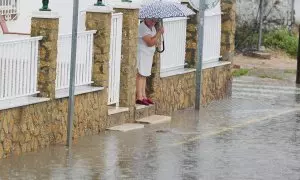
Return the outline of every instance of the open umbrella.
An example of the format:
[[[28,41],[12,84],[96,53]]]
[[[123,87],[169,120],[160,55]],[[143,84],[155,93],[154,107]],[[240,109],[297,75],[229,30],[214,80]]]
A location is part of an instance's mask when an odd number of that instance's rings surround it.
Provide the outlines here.
[[[156,19],[160,19],[161,26],[163,26],[163,21],[161,20],[167,18],[180,17],[185,17],[196,14],[196,13],[185,5],[183,5],[179,3],[167,1],[158,0],[147,4],[143,6],[140,10],[139,18],[141,19],[152,18]],[[164,38],[162,35],[162,41],[163,47],[162,51],[157,49],[157,52],[161,53],[165,50],[164,43]]]

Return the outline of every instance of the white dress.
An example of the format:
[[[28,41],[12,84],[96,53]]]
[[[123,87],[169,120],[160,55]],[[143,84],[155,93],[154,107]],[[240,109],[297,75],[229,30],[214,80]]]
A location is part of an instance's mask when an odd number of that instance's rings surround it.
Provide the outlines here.
[[[149,35],[152,37],[156,35],[156,31],[155,27],[152,27],[152,29],[150,29],[146,26],[144,22],[143,22],[139,25],[138,40],[138,46],[137,65],[138,73],[143,76],[147,77],[151,75],[152,64],[153,62],[153,58],[155,51],[155,46],[151,47],[148,47],[146,43],[144,42],[143,37]]]

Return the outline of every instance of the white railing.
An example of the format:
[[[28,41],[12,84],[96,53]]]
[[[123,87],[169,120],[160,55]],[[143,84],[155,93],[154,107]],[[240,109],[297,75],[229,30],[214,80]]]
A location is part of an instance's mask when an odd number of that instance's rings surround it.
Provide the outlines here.
[[[0,15],[5,16],[6,18],[6,20],[11,20],[13,17],[10,16],[15,15],[18,13],[18,6],[19,8],[18,1],[16,0],[0,0]]]
[[[0,100],[10,99],[20,97],[33,95],[38,93],[37,88],[37,81],[38,59],[38,53],[39,41],[43,37],[31,37],[29,38],[25,38],[14,40],[0,40]]]
[[[110,51],[109,72],[109,76],[108,97],[108,103],[109,105],[114,104],[119,105],[120,84],[120,77],[121,57],[121,53],[122,33],[122,28],[123,14],[121,13],[115,13],[117,14],[113,14],[112,18],[111,27],[111,36]]]
[[[78,33],[77,40],[76,68],[75,73],[75,86],[90,85],[92,82],[92,74],[93,52],[93,35],[97,31],[87,31]],[[70,73],[71,57],[71,51],[72,37],[71,33],[66,35],[59,35],[58,44],[57,66],[56,81],[56,90],[63,89],[70,87],[69,86]]]
[[[164,32],[165,47],[165,51],[159,55],[161,55],[161,73],[165,72],[184,69],[185,61],[186,39],[187,18],[183,17],[185,18],[175,18],[165,19],[164,22],[164,27],[165,33]]]
[[[221,56],[220,57],[221,41],[221,11],[220,4],[218,4],[215,8],[205,12],[205,17],[204,34],[203,55],[203,63],[217,62]]]

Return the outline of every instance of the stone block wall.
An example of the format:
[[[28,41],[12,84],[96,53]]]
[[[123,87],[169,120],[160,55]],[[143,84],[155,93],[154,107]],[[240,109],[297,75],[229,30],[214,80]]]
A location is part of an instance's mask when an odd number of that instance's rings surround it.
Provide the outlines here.
[[[231,65],[229,64],[225,65],[211,68],[203,70],[202,75],[202,83],[201,100],[201,104],[205,105],[211,102],[211,101],[223,99],[231,96],[232,79],[231,70]]]
[[[198,17],[198,11],[197,14],[193,16],[190,17],[187,21],[187,28],[186,35],[187,33],[186,42],[186,54],[185,59],[186,57],[186,63],[187,63],[189,68],[194,68],[196,67],[197,57],[197,49],[198,35],[197,31],[198,27],[197,26],[198,20],[197,15]],[[188,7],[192,9],[192,6],[187,3],[183,3],[188,5]]]
[[[139,9],[137,8],[125,9],[127,8],[114,8],[115,12],[119,12],[123,13],[123,19],[122,50],[121,68],[120,87],[120,106],[128,107],[130,111],[130,118],[133,122],[134,120],[135,101],[136,97],[136,78],[137,70],[136,66],[137,62],[137,55],[138,33],[138,21]]]
[[[225,61],[232,61],[233,55],[234,57],[235,45],[235,41],[236,21],[236,0],[221,0],[221,9],[223,13],[222,18],[222,31],[221,48],[221,52],[222,60]]]
[[[193,107],[195,103],[196,73],[194,72],[189,72],[189,73],[167,77],[161,78],[157,78],[156,81],[154,76],[151,77],[148,82],[149,89],[148,90],[151,96],[156,102],[156,113],[163,115],[171,115],[174,111],[191,107]],[[231,65],[230,64],[206,69],[203,70],[202,75],[201,105],[205,105],[211,102],[211,101],[223,99],[230,96],[231,94],[232,77],[231,72]]]
[[[161,78],[152,85],[155,87],[153,93],[151,93],[151,97],[154,99],[156,108],[156,114],[165,115],[170,115],[175,111],[181,109],[187,108],[193,106],[195,101],[195,74],[196,73],[192,72],[187,74],[171,76],[169,77]]]
[[[50,98],[55,98],[55,91],[56,69],[57,47],[59,20],[58,18],[46,18],[48,19],[33,17],[31,25],[31,36],[43,36],[43,38],[40,42],[39,46],[39,57],[40,61],[39,66],[40,70],[38,76],[38,89],[40,92],[40,96]]]
[[[68,101],[67,97],[62,99],[52,100],[48,102],[0,111],[0,159],[8,156],[15,155],[25,152],[35,151],[53,144],[65,143],[67,136],[67,123]],[[103,97],[104,94],[102,90],[101,92],[88,93],[86,94],[75,96],[75,109],[73,135],[74,139],[76,139],[81,136],[96,134],[105,129],[107,125],[107,107],[105,99]]]

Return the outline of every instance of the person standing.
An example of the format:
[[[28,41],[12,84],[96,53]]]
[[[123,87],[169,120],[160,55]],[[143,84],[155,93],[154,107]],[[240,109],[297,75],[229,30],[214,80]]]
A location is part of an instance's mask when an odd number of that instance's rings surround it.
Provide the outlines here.
[[[155,26],[158,21],[156,20],[158,19],[146,19],[139,25],[138,40],[138,46],[137,65],[137,69],[138,71],[136,79],[136,103],[138,104],[147,105],[154,104],[152,100],[146,96],[146,78],[150,76],[152,67],[154,52],[155,54],[155,48],[159,41],[160,36],[164,33],[164,29],[160,28],[156,29]]]

